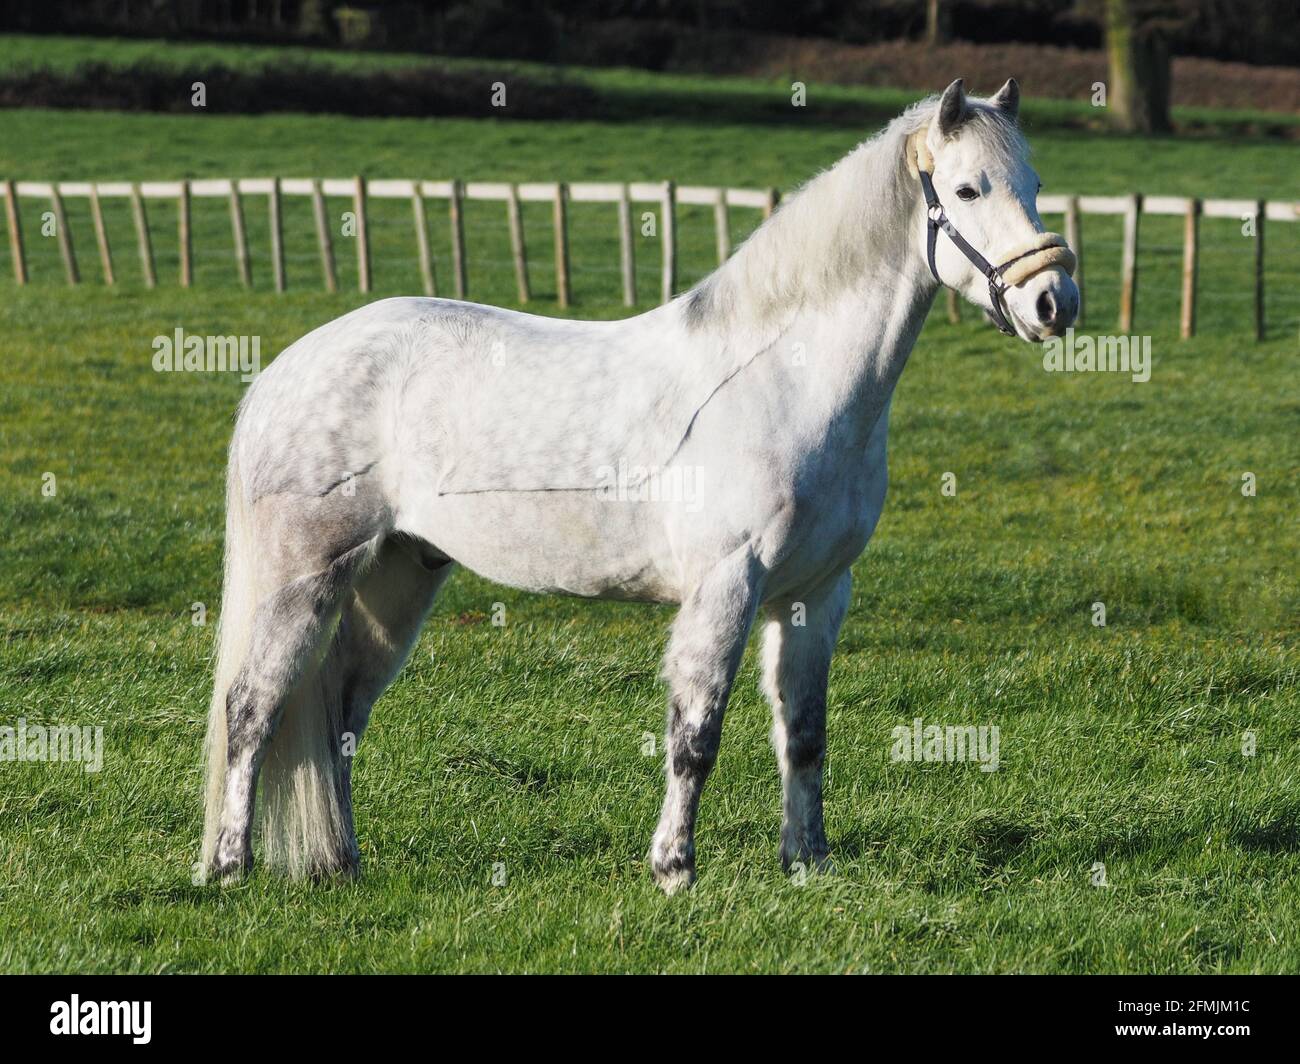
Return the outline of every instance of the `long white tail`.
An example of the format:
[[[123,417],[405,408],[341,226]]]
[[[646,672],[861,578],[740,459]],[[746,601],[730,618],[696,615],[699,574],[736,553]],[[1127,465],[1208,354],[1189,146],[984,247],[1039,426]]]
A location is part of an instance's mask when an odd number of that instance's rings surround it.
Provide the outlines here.
[[[261,767],[257,817],[263,862],[297,877],[352,868],[356,860],[356,844],[342,778],[343,767],[337,746],[342,730],[342,701],[335,663],[330,652],[334,623],[325,624],[318,646],[307,649],[298,680],[287,694],[276,730]],[[204,870],[212,868],[221,822],[227,763],[227,694],[250,652],[254,621],[260,594],[254,563],[253,525],[233,447],[228,472],[224,581],[216,666],[205,746],[206,768],[205,826],[202,857]]]
[[[327,636],[321,649],[313,655],[290,694],[261,769],[257,820],[264,864],[298,878],[328,873],[356,871],[357,855],[348,799],[342,793],[343,762],[337,747],[343,732],[341,691],[333,639]]]
[[[222,602],[218,623],[218,648],[204,750],[206,764],[205,821],[202,854],[203,870],[211,868],[216,849],[223,802],[227,757],[227,726],[226,705],[228,692],[246,656],[250,644],[257,597],[252,561],[252,528],[245,512],[244,491],[232,443],[227,474],[226,521]]]

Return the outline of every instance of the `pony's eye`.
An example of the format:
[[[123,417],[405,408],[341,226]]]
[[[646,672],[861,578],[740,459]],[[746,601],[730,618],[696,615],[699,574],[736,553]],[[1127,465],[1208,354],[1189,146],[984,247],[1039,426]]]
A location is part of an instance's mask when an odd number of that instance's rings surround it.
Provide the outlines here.
[[[978,198],[978,192],[974,189],[968,186],[964,186],[956,190],[958,198],[964,201],[970,201]]]

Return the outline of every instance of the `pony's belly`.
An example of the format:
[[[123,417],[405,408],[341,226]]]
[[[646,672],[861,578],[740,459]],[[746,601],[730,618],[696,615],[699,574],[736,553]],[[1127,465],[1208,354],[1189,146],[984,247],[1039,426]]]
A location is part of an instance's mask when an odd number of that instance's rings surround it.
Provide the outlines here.
[[[398,528],[425,539],[460,564],[488,580],[529,591],[650,602],[679,602],[679,588],[660,513],[651,505],[614,500],[603,501],[587,492],[519,492],[440,496],[421,512],[399,513]]]

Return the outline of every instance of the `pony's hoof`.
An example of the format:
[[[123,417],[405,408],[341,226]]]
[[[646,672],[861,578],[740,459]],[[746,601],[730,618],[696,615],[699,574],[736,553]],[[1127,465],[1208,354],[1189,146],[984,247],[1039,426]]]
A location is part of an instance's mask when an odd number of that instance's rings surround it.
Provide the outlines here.
[[[654,881],[666,896],[671,896],[692,886],[696,879],[694,863],[682,858],[672,858],[661,861],[656,861],[652,864]]]
[[[235,847],[219,846],[208,869],[207,881],[227,885],[237,883],[246,877],[252,870],[253,860],[251,852]]]
[[[788,874],[800,869],[809,873],[824,875],[834,875],[836,871],[835,864],[826,851],[810,852],[806,850],[799,852],[791,853],[783,850],[781,857],[782,868]]]
[[[209,871],[208,882],[226,886],[234,885],[244,880],[251,871],[251,861],[243,861],[236,858],[224,861],[217,861]]]

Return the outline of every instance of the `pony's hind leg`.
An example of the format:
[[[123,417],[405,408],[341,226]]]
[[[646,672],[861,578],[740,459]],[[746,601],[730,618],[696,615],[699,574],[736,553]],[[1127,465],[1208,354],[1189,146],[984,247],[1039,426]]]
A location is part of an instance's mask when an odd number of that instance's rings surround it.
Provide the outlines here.
[[[351,780],[353,757],[369,719],[373,705],[401,669],[413,646],[436,595],[455,565],[413,540],[390,536],[381,547],[375,563],[358,580],[347,597],[327,663],[341,692],[343,741],[336,748],[339,800],[348,846],[354,860],[358,855],[353,818]]]
[[[225,768],[221,820],[211,872],[223,878],[246,872],[252,865],[252,825],[258,777],[288,703],[300,687],[314,684],[313,662],[336,623],[339,604],[355,575],[374,550],[369,541],[346,551],[317,571],[284,581],[256,607],[248,652],[226,695]]]
[[[663,670],[669,689],[666,753],[667,792],[650,854],[653,875],[662,889],[669,894],[695,881],[694,831],[701,791],[717,757],[726,705],[751,627],[758,599],[761,569],[748,546],[730,556],[709,574],[684,603],[673,625]]]
[[[850,594],[850,573],[845,571],[823,591],[806,599],[768,604],[762,643],[762,682],[773,713],[772,739],[782,778],[782,818],[780,858],[786,871],[797,861],[813,868],[826,867],[828,850],[823,821],[822,784],[826,742],[826,707],[829,669],[837,635],[847,610]]]

